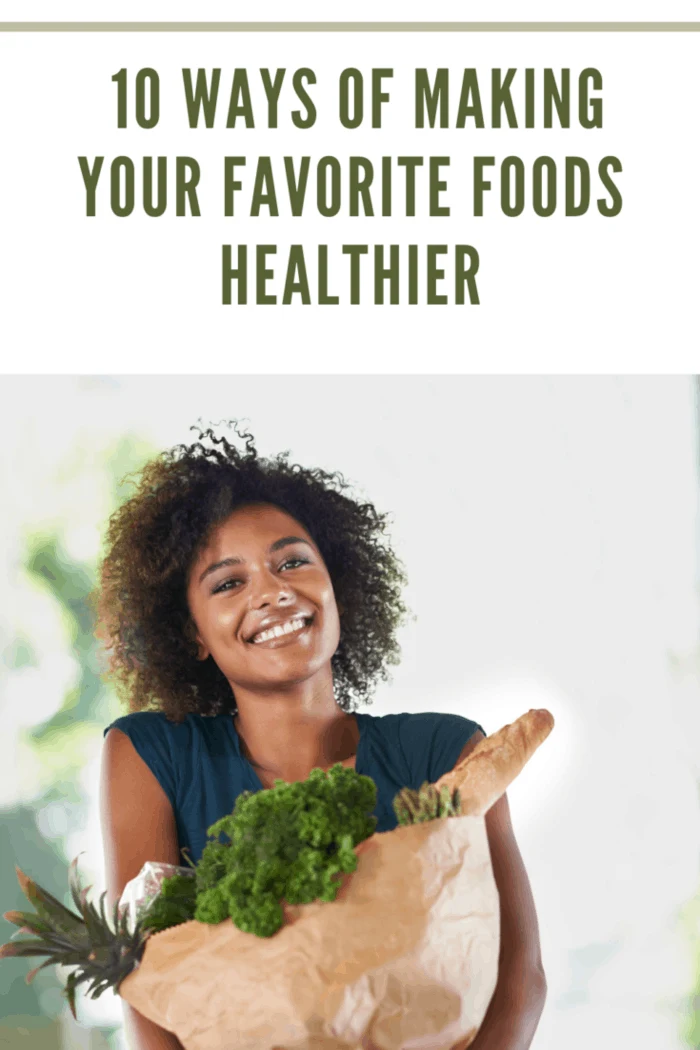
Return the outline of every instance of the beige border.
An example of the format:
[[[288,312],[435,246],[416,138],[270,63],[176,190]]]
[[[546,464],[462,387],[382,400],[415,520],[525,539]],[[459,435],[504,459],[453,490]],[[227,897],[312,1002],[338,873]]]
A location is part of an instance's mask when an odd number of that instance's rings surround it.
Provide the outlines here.
[[[223,33],[693,33],[700,32],[700,22],[572,22],[378,22],[164,22],[39,22],[0,22],[0,33]]]

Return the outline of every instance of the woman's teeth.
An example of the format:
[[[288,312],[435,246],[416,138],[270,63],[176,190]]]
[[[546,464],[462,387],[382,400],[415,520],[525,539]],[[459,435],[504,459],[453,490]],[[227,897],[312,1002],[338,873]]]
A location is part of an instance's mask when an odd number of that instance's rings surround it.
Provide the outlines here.
[[[252,643],[257,644],[301,630],[305,625],[305,620],[301,618],[287,621],[282,624],[278,624],[271,628],[253,636]]]

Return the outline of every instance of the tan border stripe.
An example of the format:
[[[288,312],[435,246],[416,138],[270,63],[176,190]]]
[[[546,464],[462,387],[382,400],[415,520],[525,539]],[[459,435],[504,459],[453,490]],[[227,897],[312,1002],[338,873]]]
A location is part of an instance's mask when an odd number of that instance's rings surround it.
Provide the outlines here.
[[[315,22],[106,22],[0,22],[0,32],[5,33],[227,33],[693,33],[700,32],[700,22],[572,22]]]

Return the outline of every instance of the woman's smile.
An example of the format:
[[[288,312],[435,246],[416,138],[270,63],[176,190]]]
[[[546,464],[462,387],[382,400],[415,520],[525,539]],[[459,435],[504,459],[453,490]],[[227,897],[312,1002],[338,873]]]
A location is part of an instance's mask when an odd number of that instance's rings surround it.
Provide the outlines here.
[[[297,642],[311,625],[314,617],[305,617],[301,616],[276,622],[272,625],[262,629],[247,641],[257,646],[276,647]]]

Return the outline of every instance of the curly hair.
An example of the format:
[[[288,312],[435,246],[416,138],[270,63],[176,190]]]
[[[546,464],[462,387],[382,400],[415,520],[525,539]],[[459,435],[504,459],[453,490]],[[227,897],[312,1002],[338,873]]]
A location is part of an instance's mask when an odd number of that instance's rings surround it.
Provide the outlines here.
[[[192,426],[200,440],[190,445],[178,445],[149,462],[136,477],[136,491],[109,519],[97,601],[100,636],[109,651],[109,673],[131,710],[161,710],[171,721],[182,722],[188,713],[211,715],[238,712],[232,687],[212,659],[198,660],[195,634],[186,599],[188,573],[195,558],[217,526],[239,506],[266,502],[281,508],[302,524],[315,541],[330,574],[340,614],[340,644],[331,661],[336,701],[345,712],[356,710],[357,703],[369,703],[376,682],[389,679],[388,666],[399,662],[399,647],[395,635],[407,612],[400,595],[406,580],[402,566],[385,539],[388,518],[368,502],[359,502],[346,494],[349,486],[342,475],[289,463],[289,451],[265,459],[258,455],[252,435],[230,422],[243,448],[210,430]]]

